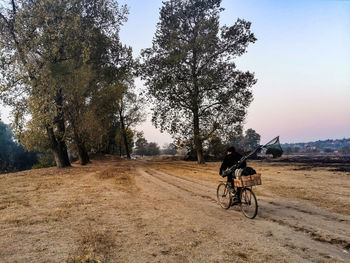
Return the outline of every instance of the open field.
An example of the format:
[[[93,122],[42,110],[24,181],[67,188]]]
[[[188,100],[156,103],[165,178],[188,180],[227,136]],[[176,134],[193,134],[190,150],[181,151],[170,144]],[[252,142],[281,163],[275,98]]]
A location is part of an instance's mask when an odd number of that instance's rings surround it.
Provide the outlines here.
[[[333,167],[310,166],[305,164],[254,161],[249,164],[263,175],[263,185],[255,188],[259,203],[259,213],[255,220],[246,219],[237,208],[222,210],[216,202],[216,186],[221,179],[218,175],[219,163],[208,163],[201,167],[191,162],[176,161],[169,159],[149,159],[132,161],[115,159],[108,157],[102,160],[94,160],[87,167],[75,166],[65,169],[48,168],[4,175],[0,175],[0,262],[350,262],[350,172],[332,171]]]

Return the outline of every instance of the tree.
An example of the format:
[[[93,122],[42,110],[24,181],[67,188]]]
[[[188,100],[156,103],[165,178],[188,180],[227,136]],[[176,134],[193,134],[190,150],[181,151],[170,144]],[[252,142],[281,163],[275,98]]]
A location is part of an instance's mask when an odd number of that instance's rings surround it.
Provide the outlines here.
[[[165,144],[162,149],[161,152],[162,154],[167,155],[176,155],[177,153],[177,146],[175,144],[171,143],[169,144]]]
[[[340,151],[341,153],[346,154],[350,154],[350,146],[345,146],[341,148]]]
[[[242,147],[243,147],[244,151],[252,151],[258,147],[260,142],[260,135],[254,130],[250,128],[251,129],[246,130],[245,135],[241,143]]]
[[[160,153],[160,149],[157,143],[152,142],[148,143],[144,136],[143,132],[138,132],[137,134],[136,132],[135,153],[135,154],[143,156],[143,155],[150,156],[159,155]]]
[[[324,151],[326,153],[333,153],[334,151],[334,149],[330,148],[325,148]]]
[[[128,152],[130,157],[130,152],[131,152],[134,146],[134,132],[129,128],[125,131],[125,135],[124,136],[124,131],[119,127],[118,126],[115,137],[116,147],[116,151],[120,156],[127,155],[128,159]],[[127,141],[125,144],[125,137]]]
[[[147,144],[146,149],[146,153],[145,155],[149,156],[153,156],[160,155],[160,149],[157,143],[153,142],[151,142]]]
[[[152,47],[142,51],[143,65],[142,75],[148,89],[148,99],[154,103],[152,120],[155,126],[167,131],[179,140],[192,140],[197,154],[197,163],[204,163],[203,152],[203,142],[218,130],[224,130],[233,125],[242,122],[246,113],[246,109],[252,100],[251,86],[256,82],[252,73],[239,71],[234,63],[234,59],[246,52],[249,43],[253,43],[256,39],[250,29],[251,23],[241,19],[237,20],[233,26],[225,26],[219,27],[219,13],[224,10],[220,6],[221,0],[170,0],[164,2],[160,12],[160,16]]]
[[[14,151],[15,145],[14,141],[13,140],[13,135],[11,131],[7,125],[0,121],[0,166],[1,170],[8,170],[9,166],[10,166],[10,162],[12,158],[12,152]]]
[[[218,159],[222,160],[224,158],[226,151],[227,147],[222,141],[219,136],[213,134],[209,140],[208,150],[208,154],[214,157],[214,159]]]
[[[120,91],[120,95],[118,101],[118,113],[120,125],[121,133],[123,137],[124,148],[126,152],[127,158],[131,159],[130,158],[131,146],[128,142],[129,142],[127,134],[128,130],[143,121],[144,121],[144,114],[141,110],[143,105],[143,101],[133,92],[132,87],[132,82],[130,79],[129,83],[121,85]]]
[[[146,155],[147,151],[146,146],[147,148],[148,143],[144,136],[143,132],[140,132],[136,133],[136,140],[135,144],[136,148],[135,150],[135,154],[143,156],[144,155]]]
[[[23,147],[19,145],[16,141],[11,129],[9,126],[0,121],[0,172],[8,172],[29,169],[37,162],[37,152],[28,152],[24,151]]]
[[[49,145],[54,154],[57,166],[62,167],[70,165],[67,152],[67,141],[77,151],[81,164],[88,163],[87,142],[93,133],[86,133],[88,124],[101,124],[100,119],[90,119],[94,117],[106,120],[103,116],[93,115],[90,107],[94,107],[93,96],[99,95],[111,86],[117,88],[119,83],[132,65],[131,49],[120,45],[118,34],[120,25],[125,21],[127,11],[125,7],[119,8],[116,2],[109,0],[104,1],[98,0],[24,1],[11,0],[8,10],[0,14],[1,42],[2,58],[2,72],[6,73],[7,78],[1,84],[4,88],[1,95],[5,102],[15,107],[20,116],[29,114],[47,134]],[[115,108],[113,113],[104,112],[105,117],[115,113]],[[101,133],[94,138],[100,138]],[[93,127],[95,131],[101,130]]]

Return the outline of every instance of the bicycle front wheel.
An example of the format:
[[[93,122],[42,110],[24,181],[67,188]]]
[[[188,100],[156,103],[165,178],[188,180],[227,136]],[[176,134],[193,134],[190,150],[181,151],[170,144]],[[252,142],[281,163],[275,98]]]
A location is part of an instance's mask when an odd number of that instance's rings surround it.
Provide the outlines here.
[[[222,208],[227,209],[231,206],[232,196],[230,189],[230,187],[225,183],[221,183],[218,185],[217,192],[217,198],[218,202]]]
[[[241,192],[241,209],[243,213],[246,217],[251,219],[255,218],[258,212],[258,205],[256,197],[254,193],[251,189],[247,188],[243,188]]]

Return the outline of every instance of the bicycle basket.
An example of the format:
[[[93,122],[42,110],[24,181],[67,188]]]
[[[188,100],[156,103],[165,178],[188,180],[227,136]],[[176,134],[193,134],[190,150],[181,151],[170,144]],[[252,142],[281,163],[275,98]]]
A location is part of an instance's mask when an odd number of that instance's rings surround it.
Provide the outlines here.
[[[234,185],[237,187],[248,187],[257,185],[261,185],[262,183],[261,178],[261,174],[252,174],[254,175],[242,176],[241,179],[234,179]]]

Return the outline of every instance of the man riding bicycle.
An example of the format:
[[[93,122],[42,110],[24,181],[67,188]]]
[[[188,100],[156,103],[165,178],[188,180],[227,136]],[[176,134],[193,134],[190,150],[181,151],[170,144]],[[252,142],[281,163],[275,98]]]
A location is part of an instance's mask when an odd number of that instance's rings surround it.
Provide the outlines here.
[[[234,147],[232,146],[227,149],[226,155],[220,168],[220,173],[219,171],[220,176],[225,177],[224,172],[227,168],[230,168],[241,160],[242,156],[242,155],[237,152],[236,151]],[[234,176],[234,171],[230,172],[232,173],[227,174],[227,182],[231,184],[232,188],[233,190],[234,188],[234,184],[233,180]],[[235,198],[238,202],[240,193],[241,188],[237,188],[237,192],[235,194]],[[246,166],[246,161],[244,161],[237,167],[240,168],[245,168]]]

